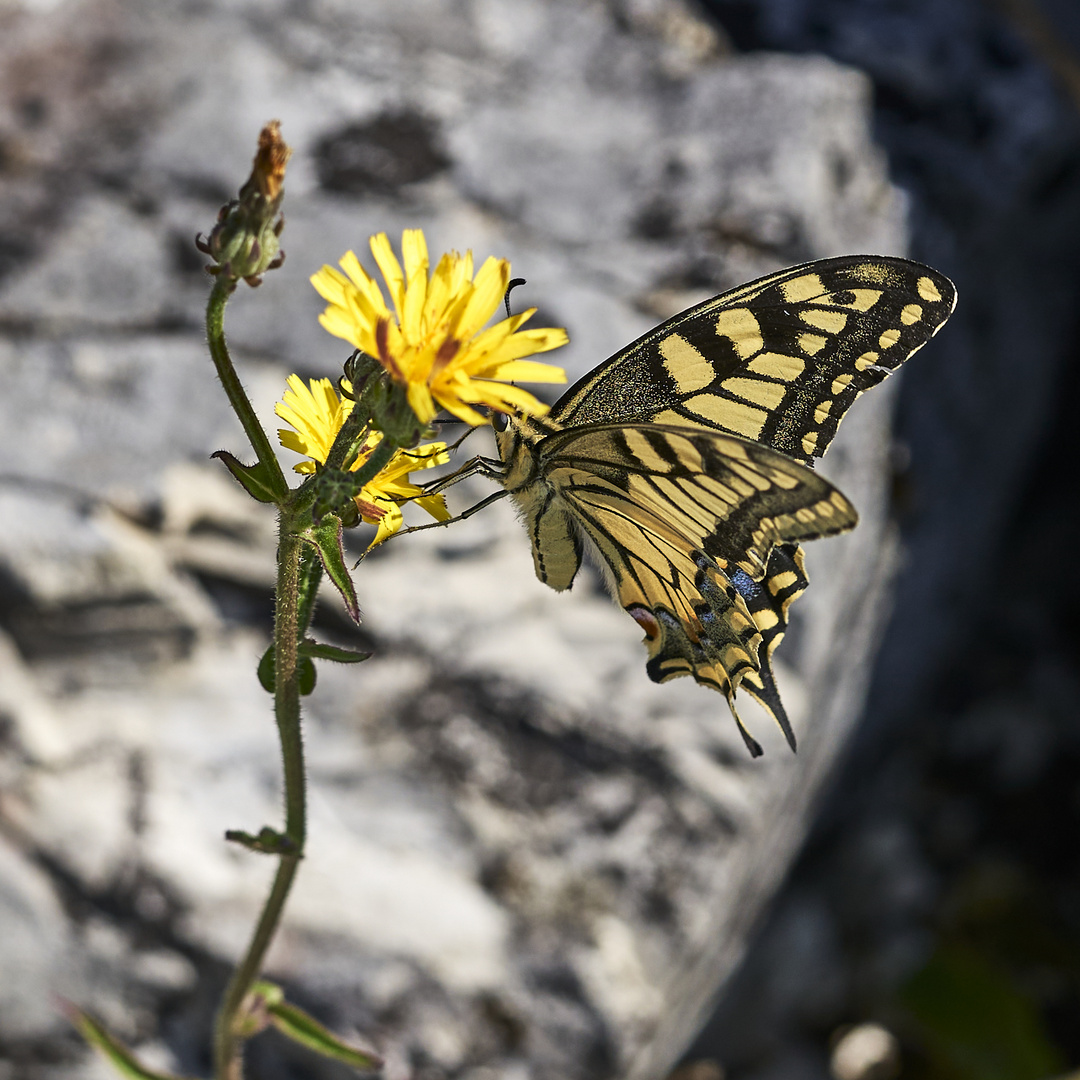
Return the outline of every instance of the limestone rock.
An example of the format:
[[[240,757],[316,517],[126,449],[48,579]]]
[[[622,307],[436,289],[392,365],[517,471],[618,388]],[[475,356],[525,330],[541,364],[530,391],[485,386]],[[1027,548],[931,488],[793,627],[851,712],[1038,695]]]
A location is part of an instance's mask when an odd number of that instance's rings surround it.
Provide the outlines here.
[[[240,291],[229,312],[231,339],[257,408],[268,424],[289,369],[335,377],[346,352],[319,329],[308,274],[376,231],[423,225],[432,247],[510,254],[545,322],[569,326],[571,379],[679,307],[780,264],[852,250],[900,251],[903,207],[868,136],[866,80],[823,59],[736,58],[680,5],[510,2],[147,5],[86,0],[53,8],[9,7],[0,54],[21,58],[2,94],[0,133],[21,155],[6,227],[25,242],[0,283],[2,523],[4,767],[1,812],[12,833],[10,901],[30,925],[56,926],[44,951],[9,946],[33,996],[10,1023],[51,1039],[43,988],[78,983],[86,1004],[188,1073],[204,1070],[208,1011],[224,965],[239,955],[272,871],[270,861],[224,844],[222,830],[277,823],[280,769],[269,706],[253,672],[268,635],[274,523],[204,462],[220,445],[245,456],[202,349],[201,310],[207,287],[188,243],[245,175],[259,125],[276,115],[296,152],[287,182],[286,264],[256,292]],[[270,968],[305,1005],[342,1029],[358,1028],[388,1055],[387,1076],[659,1077],[678,1059],[802,836],[813,799],[857,715],[891,561],[883,498],[889,392],[861,401],[823,468],[859,505],[861,530],[810,551],[813,584],[778,666],[801,746],[796,759],[758,712],[745,710],[768,754],[751,763],[719,697],[689,683],[649,684],[638,632],[587,571],[571,595],[554,595],[534,578],[526,540],[504,503],[452,530],[394,540],[356,574],[365,620],[358,635],[328,592],[318,632],[375,646],[376,657],[359,669],[326,667],[307,710],[312,842]],[[80,915],[49,899],[57,881],[78,898]],[[168,1000],[174,1020],[160,1027],[156,1011]],[[79,1049],[63,1049],[79,1077]]]

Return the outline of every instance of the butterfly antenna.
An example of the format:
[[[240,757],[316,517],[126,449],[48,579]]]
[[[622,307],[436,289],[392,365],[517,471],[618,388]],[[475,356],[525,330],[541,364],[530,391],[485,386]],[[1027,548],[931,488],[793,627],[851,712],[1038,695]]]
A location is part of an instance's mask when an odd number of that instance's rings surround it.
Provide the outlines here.
[[[504,297],[504,303],[508,318],[512,316],[510,299],[512,290],[517,287],[526,284],[526,279],[522,278],[514,278],[509,281]]]
[[[447,452],[449,453],[454,451],[460,447],[463,443],[477,428],[470,426],[460,438],[459,438],[452,444],[447,447]]]

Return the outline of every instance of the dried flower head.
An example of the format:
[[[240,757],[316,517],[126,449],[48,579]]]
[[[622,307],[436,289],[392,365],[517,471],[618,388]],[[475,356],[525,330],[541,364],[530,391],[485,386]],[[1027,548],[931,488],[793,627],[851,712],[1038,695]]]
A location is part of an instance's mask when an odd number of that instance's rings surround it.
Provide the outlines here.
[[[230,289],[241,279],[253,286],[260,285],[264,272],[282,266],[285,257],[278,241],[285,222],[280,212],[286,166],[292,152],[282,138],[279,121],[268,122],[261,132],[251,174],[239,192],[238,197],[221,208],[217,221],[209,237],[196,236],[196,247],[215,261],[207,269],[213,275],[222,275]]]

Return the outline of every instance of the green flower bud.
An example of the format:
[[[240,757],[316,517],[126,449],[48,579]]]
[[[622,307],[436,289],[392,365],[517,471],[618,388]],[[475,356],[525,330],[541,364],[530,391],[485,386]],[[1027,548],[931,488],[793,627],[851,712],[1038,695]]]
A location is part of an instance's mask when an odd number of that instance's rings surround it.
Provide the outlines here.
[[[346,397],[360,403],[364,414],[370,417],[372,427],[398,447],[409,448],[415,446],[423,436],[433,436],[430,426],[422,423],[416,416],[408,399],[407,387],[393,379],[379,361],[357,349],[345,364],[345,380],[338,385]]]
[[[198,249],[212,258],[216,265],[206,267],[211,274],[222,274],[234,286],[241,278],[253,287],[261,283],[263,273],[281,266],[285,258],[278,241],[285,222],[279,212],[283,196],[284,173],[291,151],[281,138],[279,121],[272,121],[262,130],[250,177],[239,191],[238,197],[221,208],[217,222],[208,239],[198,235],[195,242]]]

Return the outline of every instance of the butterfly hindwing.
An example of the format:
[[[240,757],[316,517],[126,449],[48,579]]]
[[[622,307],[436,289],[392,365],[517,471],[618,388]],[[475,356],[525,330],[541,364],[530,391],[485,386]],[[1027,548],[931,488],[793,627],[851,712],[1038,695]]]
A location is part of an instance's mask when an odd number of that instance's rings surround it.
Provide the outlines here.
[[[773,553],[794,548],[794,542],[838,533],[855,525],[855,509],[824,478],[773,450],[729,436],[660,425],[584,425],[547,436],[536,445],[538,467],[531,483],[514,493],[526,516],[538,569],[551,557],[536,548],[546,531],[541,522],[558,515],[591,541],[609,575],[617,599],[645,630],[649,653],[648,674],[657,682],[687,674],[725,694],[734,709],[734,692],[744,678],[794,741],[772,680],[768,657],[786,623],[787,594],[760,603],[756,592],[780,573]],[[760,750],[739,723],[752,753]]]
[[[772,550],[764,580],[758,583],[738,569],[732,576],[732,582],[742,597],[761,636],[757,670],[746,673],[741,686],[771,714],[781,727],[790,745],[795,749],[795,737],[780,699],[771,664],[772,655],[786,633],[789,607],[805,590],[808,584],[804,566],[804,552],[798,544],[784,544]]]
[[[846,410],[862,392],[879,382],[930,339],[944,323],[955,305],[955,289],[946,277],[927,267],[902,259],[877,256],[846,256],[793,267],[740,287],[679,314],[618,353],[573,386],[551,410],[551,419],[565,426],[602,422],[651,422],[724,431],[774,448],[807,463],[825,452]]]
[[[724,567],[739,567],[755,581],[763,579],[771,552],[777,544],[833,535],[853,527],[857,519],[851,504],[828,481],[783,455],[740,438],[658,424],[593,424],[568,429],[545,437],[536,447],[540,477],[577,511],[578,518],[591,512],[618,512],[624,520],[646,528],[659,540],[697,538],[697,546]]]

